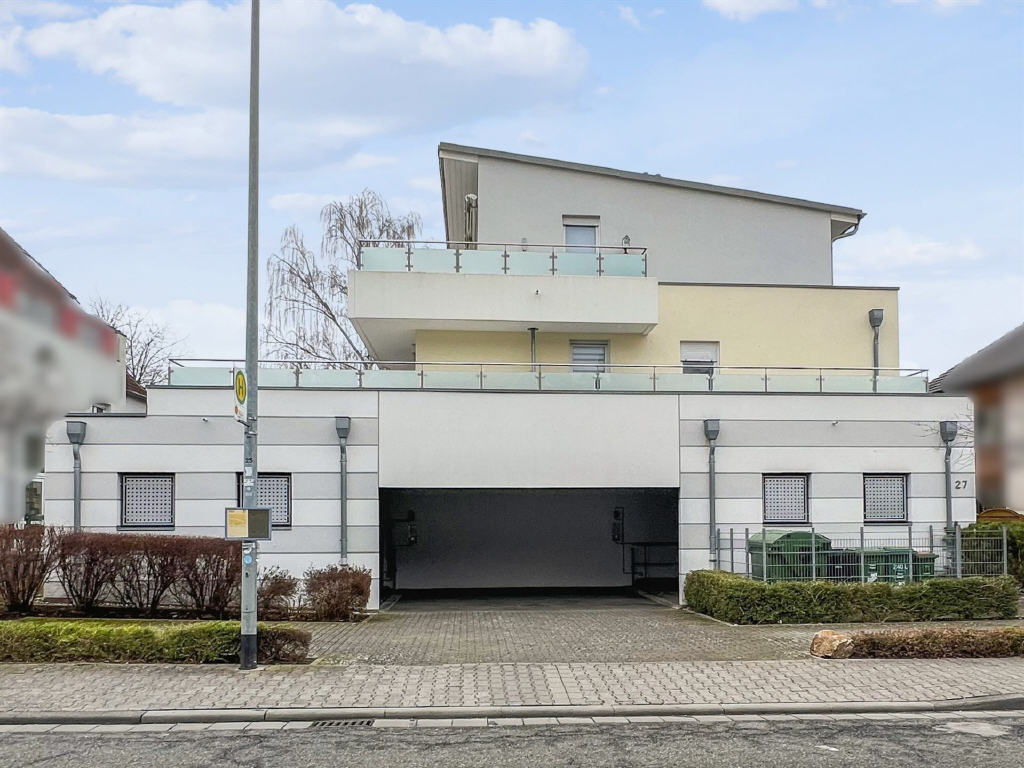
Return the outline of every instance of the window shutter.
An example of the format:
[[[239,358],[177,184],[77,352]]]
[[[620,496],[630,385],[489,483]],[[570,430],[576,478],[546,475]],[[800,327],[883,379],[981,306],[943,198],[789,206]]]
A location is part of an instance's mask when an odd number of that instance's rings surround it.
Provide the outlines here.
[[[123,476],[122,481],[123,505],[122,510],[122,526],[157,527],[173,526],[174,481],[172,475],[148,475],[146,476]]]
[[[907,520],[906,497],[906,477],[902,475],[864,475],[864,489],[865,521],[903,521]]]
[[[791,476],[764,476],[764,519],[765,523],[778,522],[807,522],[808,518],[807,501],[807,476],[793,475]]]
[[[260,475],[257,484],[257,504],[261,507],[268,507],[271,511],[271,525],[276,526],[291,526],[290,505],[290,475]]]
[[[572,343],[571,348],[571,360],[574,372],[599,372],[607,363],[607,345],[603,344]]]

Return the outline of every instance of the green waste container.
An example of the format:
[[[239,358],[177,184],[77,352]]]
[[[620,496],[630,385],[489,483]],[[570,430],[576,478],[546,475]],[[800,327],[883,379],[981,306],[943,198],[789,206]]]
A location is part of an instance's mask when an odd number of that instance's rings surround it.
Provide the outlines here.
[[[807,580],[826,577],[828,562],[828,553],[831,549],[831,541],[823,535],[806,531],[772,530],[753,534],[748,541],[747,547],[750,558],[752,578],[759,580],[775,581],[796,580]],[[814,554],[814,567],[812,567],[812,550]]]

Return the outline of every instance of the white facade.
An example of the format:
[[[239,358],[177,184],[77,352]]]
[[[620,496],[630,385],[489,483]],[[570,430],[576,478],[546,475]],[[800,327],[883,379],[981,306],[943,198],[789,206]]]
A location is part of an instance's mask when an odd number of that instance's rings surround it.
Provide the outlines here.
[[[299,576],[307,567],[343,561],[374,570],[373,606],[378,605],[384,541],[380,497],[396,493],[399,517],[409,503],[418,511],[416,551],[399,552],[399,586],[414,587],[623,586],[631,580],[617,568],[622,548],[612,540],[613,510],[642,511],[648,504],[638,492],[667,493],[677,500],[679,573],[709,566],[708,451],[702,420],[717,417],[722,425],[717,452],[717,515],[719,527],[758,528],[763,524],[761,485],[763,473],[794,472],[809,474],[810,523],[823,533],[863,525],[863,473],[907,474],[910,523],[943,527],[945,519],[943,450],[936,423],[969,412],[969,401],[958,397],[898,395],[644,394],[505,392],[358,391],[275,388],[260,391],[260,472],[290,474],[292,525],[261,546],[261,565],[278,565]],[[174,534],[222,536],[224,508],[237,503],[237,475],[242,463],[242,428],[230,417],[233,393],[229,388],[158,387],[150,390],[148,416],[101,414],[87,416],[88,438],[83,450],[83,525],[91,530],[122,531],[120,477],[127,473],[174,474]],[[50,430],[47,458],[45,515],[49,524],[70,525],[72,510],[71,452],[61,421]],[[965,523],[974,520],[973,457],[965,448],[955,458],[954,518]],[[348,447],[348,553],[340,552],[340,448],[334,428],[335,415],[353,418]],[[529,493],[562,489],[563,497],[532,502]],[[648,521],[664,540],[662,520]],[[456,488],[482,494],[475,503]],[[445,568],[444,557],[460,558]]]

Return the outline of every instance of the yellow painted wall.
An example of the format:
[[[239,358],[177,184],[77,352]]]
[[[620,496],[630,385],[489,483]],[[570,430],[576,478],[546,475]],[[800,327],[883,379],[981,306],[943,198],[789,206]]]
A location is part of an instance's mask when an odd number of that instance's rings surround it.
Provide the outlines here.
[[[611,364],[679,364],[680,341],[719,341],[722,366],[757,366],[870,367],[872,363],[872,333],[867,318],[868,310],[876,307],[886,310],[880,337],[880,366],[899,367],[897,294],[895,290],[663,284],[659,288],[659,323],[649,334],[537,333],[537,362],[568,363],[570,340],[608,340]],[[529,332],[420,331],[416,332],[416,359],[421,362],[469,361],[530,362]]]

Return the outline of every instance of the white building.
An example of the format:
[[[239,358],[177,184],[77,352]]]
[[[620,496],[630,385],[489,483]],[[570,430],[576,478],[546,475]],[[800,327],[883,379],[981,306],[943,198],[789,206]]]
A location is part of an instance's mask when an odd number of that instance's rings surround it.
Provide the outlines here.
[[[277,522],[272,541],[261,546],[261,562],[301,574],[308,566],[343,561],[373,570],[375,606],[382,588],[619,587],[726,563],[713,545],[716,530],[813,527],[822,533],[866,529],[868,537],[892,537],[974,520],[973,458],[969,446],[953,450],[950,499],[946,497],[945,455],[939,422],[970,418],[969,400],[927,393],[926,372],[899,370],[897,290],[833,286],[831,242],[855,232],[864,213],[851,208],[446,144],[439,148],[448,242],[364,248],[349,281],[352,322],[381,365],[331,369],[264,369],[260,379],[260,489]],[[231,367],[175,368],[169,386],[149,388],[148,412],[69,415],[89,425],[82,456],[82,521],[90,529],[223,535],[224,507],[238,503],[242,430],[232,418]],[[52,427],[47,454],[47,522],[68,523],[73,505],[71,453],[63,421]],[[714,499],[709,498],[709,437],[716,422]],[[351,432],[342,448],[335,417],[351,418]]]

